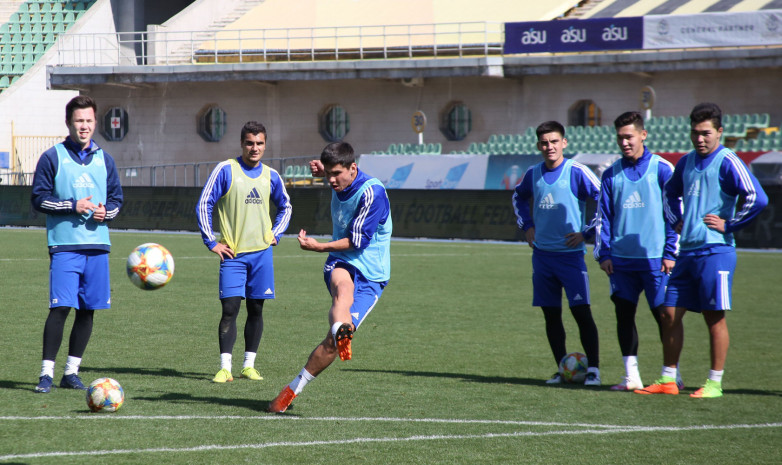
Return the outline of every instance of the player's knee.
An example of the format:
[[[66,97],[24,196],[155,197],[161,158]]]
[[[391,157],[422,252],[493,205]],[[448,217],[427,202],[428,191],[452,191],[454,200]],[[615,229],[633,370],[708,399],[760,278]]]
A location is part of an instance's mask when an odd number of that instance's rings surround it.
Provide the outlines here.
[[[235,319],[239,312],[240,307],[241,303],[241,297],[229,297],[221,299],[222,309],[222,315],[223,319]]]

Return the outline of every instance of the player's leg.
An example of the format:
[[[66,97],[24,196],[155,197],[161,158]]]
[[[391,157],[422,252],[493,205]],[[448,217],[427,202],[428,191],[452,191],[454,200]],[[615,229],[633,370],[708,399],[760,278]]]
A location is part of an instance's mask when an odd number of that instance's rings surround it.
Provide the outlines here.
[[[345,330],[351,339],[354,328],[350,311],[354,298],[355,285],[349,269],[341,266],[334,266],[327,262],[323,275],[332,298],[332,304],[329,311],[329,320],[330,328],[325,337],[311,353],[304,367],[292,382],[288,384],[268,406],[267,411],[275,413],[281,413],[285,412],[293,400],[303,389],[312,380],[334,362],[340,350],[337,345],[337,338],[341,336],[345,339]],[[351,349],[347,338],[347,349]]]
[[[567,353],[566,346],[566,334],[562,319],[562,284],[553,271],[552,257],[543,257],[533,251],[532,261],[533,273],[532,277],[533,287],[533,298],[532,305],[541,308],[544,318],[547,339],[558,370],[559,363]],[[562,380],[557,370],[551,378],[546,381],[547,384],[560,384]]]
[[[263,380],[255,366],[255,361],[262,336],[263,330],[263,311],[264,299],[251,299],[246,299],[247,317],[244,330],[245,348],[244,359],[241,377],[253,380]]]
[[[221,298],[221,317],[218,328],[218,337],[221,368],[213,378],[213,382],[223,383],[232,381],[232,352],[237,336],[237,327],[236,322],[241,305],[242,298],[237,296]]]
[[[220,263],[219,280],[219,290],[221,306],[221,316],[218,327],[218,338],[220,354],[220,369],[213,378],[212,382],[223,383],[233,381],[232,370],[232,353],[237,335],[236,321],[241,305],[241,301],[245,298],[248,273],[248,265],[243,256],[230,259],[226,259]]]
[[[661,315],[663,355],[663,366],[661,372],[661,377],[654,383],[642,389],[635,390],[636,393],[643,394],[668,394],[675,395],[679,393],[679,389],[676,382],[678,371],[678,362],[683,345],[684,334],[683,329],[683,317],[686,313],[687,309],[683,307],[674,307],[663,305]]]
[[[567,254],[558,263],[556,271],[558,278],[562,283],[567,296],[571,312],[578,326],[580,339],[589,363],[584,384],[591,386],[599,386],[601,382],[599,368],[600,363],[598,331],[591,312],[590,300],[589,277],[583,255],[577,254]]]
[[[44,326],[43,336],[42,367],[39,379],[39,383],[35,388],[35,392],[46,393],[50,392],[53,383],[55,360],[62,341],[65,323],[71,308],[72,307],[51,307]]]
[[[731,310],[732,286],[736,263],[736,256],[735,249],[728,253],[721,253],[704,256],[699,260],[700,272],[703,277],[703,282],[701,288],[702,293],[700,297],[703,316],[709,330],[710,340],[711,368],[706,383],[690,396],[701,398],[721,397],[723,393],[721,382],[729,345],[729,335],[726,317],[726,311]]]
[[[111,291],[108,253],[95,251],[80,252],[82,265],[79,281],[78,299],[79,303],[75,314],[75,318],[69,340],[69,349],[63,377],[60,383],[60,387],[85,390],[85,387],[78,375],[81,362],[92,334],[94,311],[97,310],[110,308]]]
[[[246,290],[246,298],[247,318],[245,324],[244,333],[245,347],[243,367],[241,373],[241,377],[253,380],[263,380],[255,366],[255,362],[264,327],[263,318],[263,307],[266,300],[275,298],[273,258],[272,247],[247,255],[248,267]]]
[[[729,333],[726,318],[726,312],[717,310],[704,310],[702,313],[709,331],[710,343],[710,355],[711,367],[707,381],[703,386],[690,395],[691,397],[698,398],[711,398],[720,397],[723,395],[721,382],[722,378],[729,345]]]

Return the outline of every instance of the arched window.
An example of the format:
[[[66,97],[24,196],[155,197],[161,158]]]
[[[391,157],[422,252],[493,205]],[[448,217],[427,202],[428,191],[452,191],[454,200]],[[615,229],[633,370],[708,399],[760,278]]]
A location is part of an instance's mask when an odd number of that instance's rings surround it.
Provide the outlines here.
[[[471,110],[462,102],[455,101],[448,104],[441,113],[440,122],[440,130],[448,140],[456,141],[463,140],[472,129],[472,123]]]
[[[584,100],[579,100],[570,107],[568,111],[568,126],[600,126],[602,117],[601,110],[594,101],[586,99]]]
[[[325,107],[319,116],[319,131],[324,140],[331,142],[336,142],[344,139],[350,129],[350,122],[349,115],[341,105],[332,104]]]
[[[200,112],[197,119],[197,130],[199,135],[207,142],[219,142],[225,133],[226,129],[226,112],[216,105],[207,105]]]

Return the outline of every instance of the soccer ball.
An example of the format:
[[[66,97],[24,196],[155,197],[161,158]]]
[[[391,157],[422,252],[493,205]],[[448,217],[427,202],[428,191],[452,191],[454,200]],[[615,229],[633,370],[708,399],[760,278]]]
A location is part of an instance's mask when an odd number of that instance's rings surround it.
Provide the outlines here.
[[[92,412],[104,411],[107,412],[113,412],[119,409],[123,405],[124,399],[124,391],[120,384],[114,379],[105,377],[94,380],[87,389],[86,396],[87,405]]]
[[[132,283],[138,287],[145,290],[153,290],[161,288],[169,282],[173,276],[174,272],[174,261],[172,256],[168,250],[159,244],[153,243],[146,243],[137,247],[132,251],[127,260],[127,273]]]
[[[588,360],[585,354],[577,352],[569,353],[559,362],[559,374],[565,382],[572,383],[582,383],[585,379],[588,366]]]

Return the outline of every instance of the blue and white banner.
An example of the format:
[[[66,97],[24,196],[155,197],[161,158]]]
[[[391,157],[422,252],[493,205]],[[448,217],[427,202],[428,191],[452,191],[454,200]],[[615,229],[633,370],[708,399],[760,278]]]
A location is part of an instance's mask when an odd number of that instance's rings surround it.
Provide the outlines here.
[[[782,44],[782,10],[766,10],[762,11],[731,13],[714,13],[691,15],[653,15],[644,18],[644,32],[643,48],[648,49],[741,46],[767,45]]]
[[[488,156],[462,155],[364,155],[359,158],[359,166],[361,170],[378,179],[389,189],[484,189]]]
[[[584,20],[569,20],[505,23],[505,36],[504,53],[509,54],[523,53],[566,52],[604,50],[615,50],[638,49],[642,47],[644,26],[642,17],[631,17],[627,18],[607,18]]]

